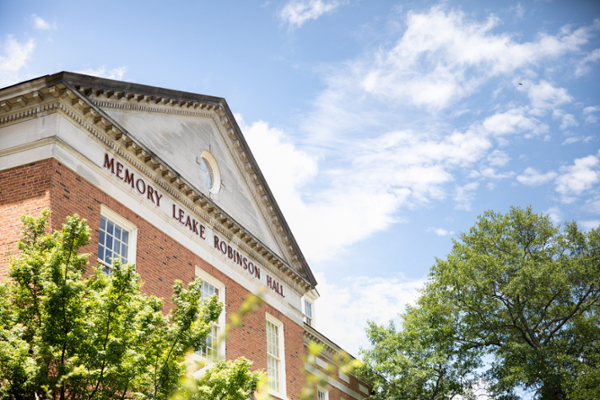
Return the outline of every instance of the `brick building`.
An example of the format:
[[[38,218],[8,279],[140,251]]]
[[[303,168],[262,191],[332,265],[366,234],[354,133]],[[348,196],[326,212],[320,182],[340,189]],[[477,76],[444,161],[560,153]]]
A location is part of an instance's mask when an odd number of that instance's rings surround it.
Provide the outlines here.
[[[169,300],[174,279],[188,282],[199,276],[203,279],[203,292],[207,295],[217,294],[226,307],[213,329],[212,338],[227,323],[227,313],[236,311],[248,293],[264,292],[265,303],[260,310],[246,318],[242,329],[233,330],[226,342],[209,341],[196,355],[210,361],[219,358],[233,359],[244,356],[254,362],[254,367],[268,371],[270,392],[274,398],[297,399],[305,381],[305,372],[325,376],[321,370],[344,350],[315,330],[318,320],[314,302],[318,298],[317,283],[280,210],[225,100],[219,98],[64,72],[27,81],[0,90],[0,279],[6,279],[6,253],[15,252],[20,233],[22,213],[38,216],[45,207],[51,210],[50,227],[57,230],[68,216],[76,213],[87,220],[92,230],[92,241],[83,251],[90,253],[90,264],[100,263],[109,271],[111,258],[122,257],[126,262],[134,263],[144,282],[144,290]],[[367,397],[369,388],[354,377],[336,373],[318,393],[319,400],[360,399]],[[325,350],[314,366],[306,364],[303,357],[310,340],[325,344]]]

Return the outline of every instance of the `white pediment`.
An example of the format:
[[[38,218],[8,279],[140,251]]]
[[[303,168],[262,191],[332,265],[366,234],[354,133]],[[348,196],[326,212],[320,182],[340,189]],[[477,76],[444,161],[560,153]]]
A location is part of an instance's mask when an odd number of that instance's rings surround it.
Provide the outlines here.
[[[203,194],[283,259],[287,258],[277,242],[276,235],[253,196],[251,188],[252,181],[230,150],[232,145],[214,120],[218,118],[214,112],[174,113],[156,107],[131,110],[111,107],[111,103],[104,102],[99,105],[112,119],[123,127],[144,146],[169,165],[197,190]],[[209,151],[217,161],[221,177],[221,185],[217,194],[210,193],[202,178],[199,164],[202,151]]]

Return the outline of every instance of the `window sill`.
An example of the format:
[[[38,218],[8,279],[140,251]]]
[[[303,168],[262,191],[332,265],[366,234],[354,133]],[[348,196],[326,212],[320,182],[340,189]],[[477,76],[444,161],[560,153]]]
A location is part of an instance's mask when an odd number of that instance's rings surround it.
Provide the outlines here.
[[[271,389],[269,389],[268,392],[269,395],[277,398],[283,400],[287,400],[287,397],[284,395]]]

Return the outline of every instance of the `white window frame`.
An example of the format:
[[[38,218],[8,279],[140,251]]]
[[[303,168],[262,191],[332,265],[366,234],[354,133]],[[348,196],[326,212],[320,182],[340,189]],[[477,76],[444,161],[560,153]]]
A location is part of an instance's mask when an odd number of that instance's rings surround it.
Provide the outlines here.
[[[328,390],[327,390],[322,387],[318,387],[317,390],[317,400],[329,400],[329,394]],[[323,398],[319,398],[319,392],[323,393]]]
[[[302,305],[303,309],[304,321],[306,323],[312,327],[314,327],[315,324],[314,301],[308,297],[303,297]],[[310,308],[311,314],[312,315],[308,316],[307,311],[307,306],[306,308],[307,303],[310,304]]]
[[[137,236],[138,230],[137,226],[130,221],[109,208],[105,205],[101,203],[101,210],[100,215],[110,220],[129,233],[129,239],[127,255],[127,264],[136,264],[137,244]],[[98,258],[97,259],[100,264],[111,269],[112,265]],[[98,226],[98,231],[100,231],[100,226]]]
[[[278,342],[279,348],[279,369],[278,373],[279,387],[279,391],[274,390],[269,387],[268,391],[270,395],[283,399],[287,399],[286,392],[286,378],[285,353],[284,330],[284,326],[282,322],[270,314],[266,312],[265,333],[265,344],[267,345],[268,335],[267,333],[266,322],[270,322],[277,327]],[[267,346],[267,365],[269,355]],[[267,372],[268,374],[268,367]]]
[[[218,290],[218,299],[223,305],[223,309],[216,322],[217,328],[217,352],[215,360],[212,360],[205,357],[196,352],[194,356],[196,360],[202,360],[206,367],[214,364],[214,361],[220,360],[224,360],[226,357],[226,345],[225,340],[218,340],[226,324],[225,295],[225,284],[207,273],[198,266],[195,266],[195,276],[212,285]]]
[[[312,289],[304,294],[301,299],[302,299],[301,309],[303,316],[303,321],[306,322],[306,309],[305,300],[311,304],[311,308],[312,314],[310,326],[316,329],[317,324],[316,322],[317,318],[316,311],[316,305],[315,307],[316,300],[320,297],[316,289]]]

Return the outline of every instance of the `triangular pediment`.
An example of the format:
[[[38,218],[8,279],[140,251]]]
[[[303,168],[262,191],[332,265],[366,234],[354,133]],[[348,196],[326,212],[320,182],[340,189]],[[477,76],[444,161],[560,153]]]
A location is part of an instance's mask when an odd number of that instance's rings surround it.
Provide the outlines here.
[[[67,114],[96,131],[102,132],[103,140],[111,140],[152,170],[163,183],[189,204],[196,206],[223,232],[242,241],[264,259],[307,290],[316,286],[316,281],[285,220],[225,100],[221,98],[177,91],[77,74],[63,72],[33,80],[4,90],[7,95],[16,97],[2,103],[7,107],[16,102],[40,101],[46,98],[55,98],[67,105]],[[206,186],[200,172],[201,155],[206,151],[210,152],[218,165],[221,178],[219,189],[210,191]]]

